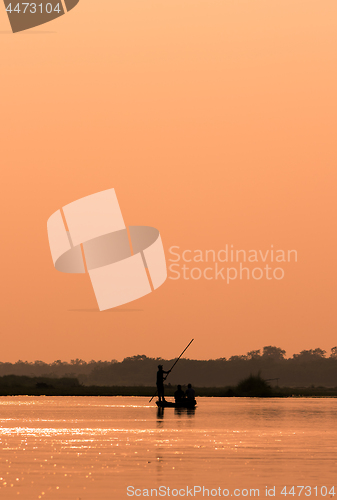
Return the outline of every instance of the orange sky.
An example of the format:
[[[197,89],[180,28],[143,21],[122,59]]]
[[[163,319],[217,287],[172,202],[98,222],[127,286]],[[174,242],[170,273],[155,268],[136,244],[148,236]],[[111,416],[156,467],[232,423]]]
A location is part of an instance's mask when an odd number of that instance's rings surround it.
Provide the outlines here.
[[[1,156],[2,162],[1,202],[2,226],[1,361],[29,360],[118,359],[142,353],[152,356],[175,357],[192,337],[196,338],[187,355],[192,358],[213,358],[240,354],[272,344],[286,349],[288,355],[318,346],[327,350],[336,345],[336,203],[337,57],[337,1],[295,0],[151,0],[81,0],[78,6],[65,16],[34,30],[12,36],[4,7],[0,8],[1,77]],[[220,281],[169,280],[154,293],[117,309],[99,313],[88,276],[59,274],[53,267],[47,239],[46,221],[58,208],[79,198],[111,187],[115,188],[126,225],[152,225],[160,230],[166,253],[173,244],[185,249],[222,249],[226,244],[245,249],[297,249],[299,262],[286,264],[284,280],[234,281],[228,285]]]

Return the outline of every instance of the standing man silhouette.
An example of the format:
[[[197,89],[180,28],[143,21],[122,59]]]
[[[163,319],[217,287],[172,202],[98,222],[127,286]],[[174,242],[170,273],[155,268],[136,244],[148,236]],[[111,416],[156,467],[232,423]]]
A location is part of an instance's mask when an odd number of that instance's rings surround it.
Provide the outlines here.
[[[171,371],[172,370],[166,371],[164,371],[162,365],[158,365],[157,378],[156,384],[157,386],[158,396],[158,400],[163,402],[165,401],[164,396],[164,380],[167,378],[163,376],[166,374],[168,375]]]

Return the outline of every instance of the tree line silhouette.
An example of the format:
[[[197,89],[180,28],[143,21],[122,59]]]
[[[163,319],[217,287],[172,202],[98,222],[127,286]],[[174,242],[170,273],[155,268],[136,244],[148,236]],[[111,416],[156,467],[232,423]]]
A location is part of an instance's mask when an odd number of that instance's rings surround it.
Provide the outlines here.
[[[266,346],[261,350],[248,351],[246,355],[235,355],[228,359],[224,358],[205,360],[181,359],[167,380],[167,384],[175,385],[179,384],[186,385],[190,382],[197,387],[223,387],[236,385],[243,379],[253,374],[259,374],[272,385],[283,387],[337,387],[337,346],[333,347],[328,356],[326,351],[319,348],[301,351],[290,358],[286,358],[286,351],[278,347],[272,346]],[[49,364],[42,361],[26,362],[20,360],[15,363],[0,362],[0,376],[9,375],[16,375],[34,377],[50,377],[55,378],[76,377],[80,383],[86,386],[154,386],[157,367],[159,363],[164,365],[164,369],[169,369],[175,359],[150,358],[145,355],[136,355],[119,362],[115,360],[107,361],[93,361],[88,362],[78,359],[67,362],[57,360]]]

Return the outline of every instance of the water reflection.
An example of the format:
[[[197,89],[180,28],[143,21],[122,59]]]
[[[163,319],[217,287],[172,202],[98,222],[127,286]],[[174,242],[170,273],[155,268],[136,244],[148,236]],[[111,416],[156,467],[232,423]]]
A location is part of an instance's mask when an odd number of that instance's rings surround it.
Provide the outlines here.
[[[193,408],[175,408],[173,413],[179,417],[186,415],[189,417],[191,417],[195,415],[196,408],[195,407]]]
[[[157,410],[157,420],[162,420],[164,417],[164,408],[158,407]]]
[[[157,410],[157,420],[161,422],[164,418],[165,413],[167,410],[167,412],[166,416],[169,417],[173,415],[179,418],[186,416],[190,418],[194,416],[195,416],[195,411],[196,411],[195,407],[193,408],[164,408],[158,407]]]
[[[196,409],[162,409],[148,404],[147,398],[75,398],[48,398],[18,397],[14,398],[0,398],[0,498],[51,499],[73,500],[77,498],[88,499],[125,498],[126,486],[132,484],[142,488],[165,484],[175,486],[185,484],[187,477],[190,484],[224,484],[228,487],[252,487],[287,484],[332,485],[337,472],[337,399],[311,399],[259,400],[231,398],[200,398]]]

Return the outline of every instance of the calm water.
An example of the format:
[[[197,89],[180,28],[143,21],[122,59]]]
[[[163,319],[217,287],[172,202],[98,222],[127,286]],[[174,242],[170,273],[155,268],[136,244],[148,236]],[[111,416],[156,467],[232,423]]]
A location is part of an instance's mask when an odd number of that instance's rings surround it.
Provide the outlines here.
[[[223,493],[234,496],[234,489],[243,490],[243,499],[252,488],[260,490],[260,497],[266,498],[265,487],[276,487],[274,498],[298,498],[299,489],[295,489],[297,496],[279,494],[283,486],[318,486],[318,490],[311,489],[311,498],[323,498],[326,490],[320,486],[328,486],[327,498],[331,497],[330,489],[334,485],[337,499],[337,399],[285,399],[279,400],[200,398],[195,413],[167,409],[160,416],[156,407],[148,403],[148,398],[100,397],[94,398],[0,397],[0,498],[4,500],[18,498],[29,499],[92,500],[138,498],[146,497],[127,496],[127,487],[154,489],[164,486],[161,498],[168,498],[168,486],[175,495],[175,489],[198,486],[208,488],[210,493],[204,492],[204,496],[196,490],[194,498],[224,498]],[[302,491],[301,498],[309,498],[310,488]]]

